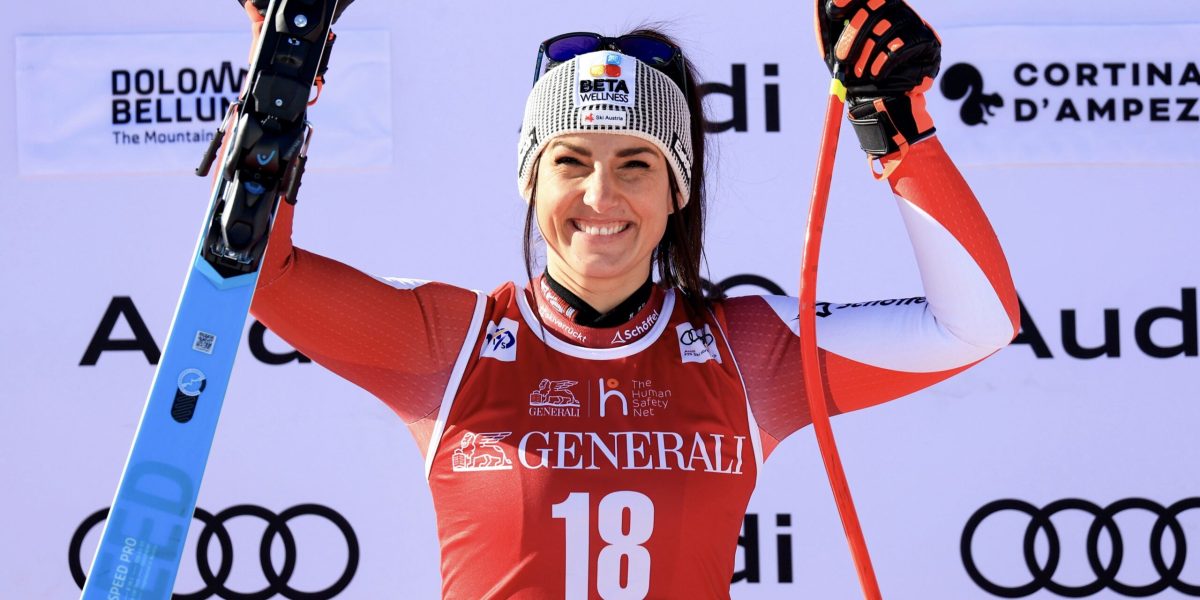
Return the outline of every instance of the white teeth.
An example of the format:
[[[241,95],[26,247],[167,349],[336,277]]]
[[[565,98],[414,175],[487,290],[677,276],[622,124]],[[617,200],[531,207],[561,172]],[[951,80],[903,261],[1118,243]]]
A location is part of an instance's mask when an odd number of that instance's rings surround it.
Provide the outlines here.
[[[610,235],[618,233],[629,227],[627,223],[601,227],[586,225],[577,221],[575,222],[576,228],[585,233],[593,235]]]

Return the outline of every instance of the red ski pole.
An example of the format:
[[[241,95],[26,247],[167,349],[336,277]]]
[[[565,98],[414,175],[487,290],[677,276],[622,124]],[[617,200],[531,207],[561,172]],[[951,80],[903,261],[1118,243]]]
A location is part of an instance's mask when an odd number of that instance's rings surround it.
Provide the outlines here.
[[[813,426],[829,481],[855,565],[864,597],[870,600],[878,600],[882,598],[833,435],[826,402],[825,388],[820,366],[816,336],[815,293],[820,245],[842,118],[846,91],[840,80],[832,79],[803,249],[799,301],[799,331],[803,377]]]

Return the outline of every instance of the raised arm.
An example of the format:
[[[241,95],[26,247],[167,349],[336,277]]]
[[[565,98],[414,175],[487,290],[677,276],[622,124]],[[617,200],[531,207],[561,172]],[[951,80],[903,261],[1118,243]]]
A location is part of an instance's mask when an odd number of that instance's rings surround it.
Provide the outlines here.
[[[465,337],[476,333],[468,330],[478,303],[485,301],[481,294],[444,284],[411,280],[375,278],[339,262],[292,246],[291,241],[293,206],[284,204],[279,210],[271,237],[251,312],[270,329],[311,359],[381,398],[408,423],[418,420],[435,410]]]
[[[889,177],[900,213],[913,245],[926,296],[851,302],[831,302],[818,304],[818,341],[833,414],[869,407],[914,392],[964,370],[1009,344],[1019,325],[1016,295],[1002,250],[978,202],[935,137],[914,145],[905,160]],[[810,422],[799,364],[798,299],[784,296],[752,296],[727,300],[724,309],[732,348],[744,374],[753,409],[760,426],[777,441]]]
[[[857,0],[818,0],[818,31],[827,64],[846,83],[851,122],[865,152],[882,162],[883,171],[875,176],[887,178],[914,248],[926,296],[847,303],[821,303],[818,308],[817,336],[833,414],[864,408],[911,393],[958,373],[1007,345],[1019,327],[1017,299],[1001,246],[975,197],[937,139],[923,100],[940,63],[940,45],[932,29],[902,1],[868,2]],[[810,422],[799,364],[798,300],[788,296],[737,298],[724,303],[731,346],[741,365],[758,423],[776,442]],[[845,28],[828,32],[821,24],[843,24]]]
[[[401,279],[372,277],[339,262],[292,246],[294,205],[284,203],[278,208],[250,313],[306,356],[379,397],[409,424],[419,422],[438,407],[444,389],[466,338],[475,334],[471,327],[473,316],[487,299],[481,294],[443,284]],[[261,31],[266,0],[239,0],[248,15],[255,43]],[[334,21],[353,0],[341,0],[334,14]],[[419,425],[413,431],[421,437]]]

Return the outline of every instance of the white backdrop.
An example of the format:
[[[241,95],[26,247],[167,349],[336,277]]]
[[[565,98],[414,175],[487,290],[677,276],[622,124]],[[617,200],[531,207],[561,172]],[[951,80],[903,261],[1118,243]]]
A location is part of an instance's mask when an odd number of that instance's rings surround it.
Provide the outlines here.
[[[895,402],[833,422],[886,598],[993,598],[986,582],[1013,588],[1034,581],[1021,549],[1029,517],[1011,510],[984,518],[964,554],[963,529],[982,506],[1010,497],[1040,508],[1074,497],[1102,508],[1133,498],[1168,505],[1198,497],[1200,403],[1195,289],[1200,283],[1200,253],[1193,233],[1200,216],[1193,180],[1200,165],[1199,5],[1190,0],[1148,2],[1016,0],[998,3],[925,0],[917,6],[944,37],[944,75],[928,97],[942,140],[976,191],[1005,246],[1027,314],[1019,343],[957,378]],[[77,594],[69,553],[75,537],[84,570],[101,531],[80,524],[110,502],[154,369],[139,350],[110,350],[86,357],[107,310],[121,312],[106,340],[134,339],[134,310],[157,345],[163,344],[208,194],[208,181],[190,175],[210,123],[199,119],[223,96],[204,77],[236,76],[249,38],[234,2],[102,3],[67,0],[53,4],[21,3],[0,24],[0,177],[0,345],[0,471],[8,488],[0,497],[0,597],[64,599]],[[827,79],[812,39],[809,3],[614,0],[598,5],[535,2],[395,3],[359,0],[341,22],[325,96],[309,115],[317,127],[296,222],[296,243],[376,274],[438,279],[483,290],[519,276],[522,205],[513,184],[516,135],[538,40],[569,30],[616,32],[645,21],[667,21],[707,81],[731,84],[744,68],[745,130],[715,134],[708,256],[714,282],[739,274],[763,275],[793,293]],[[277,512],[308,502],[332,508],[352,525],[362,558],[341,598],[433,598],[439,585],[434,518],[417,451],[400,421],[371,396],[309,363],[267,364],[289,348],[268,334],[260,344],[244,340],[198,505],[212,513],[249,503]],[[811,433],[806,429],[784,442],[769,462],[749,510],[756,523],[739,558],[735,598],[854,598],[858,586]],[[886,186],[871,181],[853,136],[846,131],[835,178],[819,287],[824,300],[853,300],[920,295],[920,282]],[[1115,515],[1124,555],[1114,578],[1095,575],[1087,560],[1087,533],[1096,518],[1077,509],[1052,515],[1061,557],[1050,580],[1023,598],[1062,598],[1053,586],[1099,585],[1092,598],[1132,597],[1123,586],[1160,585],[1151,598],[1200,597],[1200,563],[1178,555],[1200,543],[1200,510],[1164,517],[1165,536],[1152,541],[1155,516],[1138,508]],[[332,585],[347,565],[347,544],[330,521],[304,515],[290,522],[298,544],[292,588],[317,592]],[[243,516],[229,521],[235,557],[209,547],[211,567],[233,560],[226,588],[248,594],[268,585],[256,555],[264,523]],[[202,590],[198,561],[184,560],[179,592]],[[733,97],[712,95],[711,120],[734,119]],[[1033,560],[1044,567],[1052,545],[1044,530],[1036,537]],[[1098,535],[1096,555],[1111,564],[1112,532]],[[779,86],[778,114],[765,100],[768,85]]]

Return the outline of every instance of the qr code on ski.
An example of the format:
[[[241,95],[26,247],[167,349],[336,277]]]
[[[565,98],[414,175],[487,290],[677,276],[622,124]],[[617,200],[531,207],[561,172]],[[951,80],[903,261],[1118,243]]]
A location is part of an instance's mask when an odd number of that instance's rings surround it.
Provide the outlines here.
[[[197,331],[193,347],[194,350],[208,354],[212,354],[216,339],[215,335],[201,331]]]

